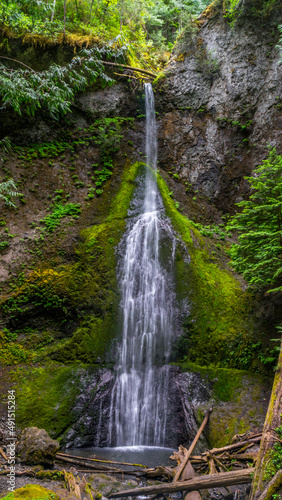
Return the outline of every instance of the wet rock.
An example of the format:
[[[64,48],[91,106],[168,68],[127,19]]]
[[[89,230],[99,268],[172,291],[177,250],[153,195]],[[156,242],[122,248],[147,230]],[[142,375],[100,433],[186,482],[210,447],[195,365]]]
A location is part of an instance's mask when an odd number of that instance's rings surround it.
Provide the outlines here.
[[[54,465],[53,464],[55,456],[60,447],[59,443],[55,440],[51,439],[47,432],[43,429],[39,429],[36,427],[30,427],[24,429],[21,434],[19,442],[18,442],[16,451],[20,458],[21,462],[29,464],[42,464],[46,466]]]
[[[75,402],[73,410],[76,416],[75,422],[68,431],[64,439],[64,444],[67,448],[71,447],[96,446],[109,446],[111,398],[114,379],[114,375],[112,371],[105,369],[100,369],[85,386],[83,383],[84,390],[78,396]],[[201,378],[200,374],[184,373],[176,366],[169,366],[169,381],[167,389],[167,410],[165,446],[174,448],[178,445],[191,442],[197,431],[197,423],[194,414],[194,405],[204,405],[211,397],[211,384]],[[202,436],[200,449],[206,449],[207,443]]]
[[[73,410],[75,417],[75,423],[68,431],[64,439],[64,443],[67,448],[71,447],[94,446],[107,446],[109,413],[111,397],[111,392],[113,381],[113,373],[107,369],[102,369],[92,374],[91,379],[86,376],[88,385],[82,384],[83,390],[76,399]]]

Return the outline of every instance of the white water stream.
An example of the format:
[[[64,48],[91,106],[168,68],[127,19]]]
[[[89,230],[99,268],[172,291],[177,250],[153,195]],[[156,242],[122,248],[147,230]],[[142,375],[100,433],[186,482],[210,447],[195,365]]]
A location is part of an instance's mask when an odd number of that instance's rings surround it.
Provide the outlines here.
[[[168,407],[169,361],[171,342],[174,334],[173,321],[173,303],[175,299],[173,288],[172,270],[175,244],[170,224],[164,214],[163,202],[159,193],[156,180],[157,151],[156,125],[153,90],[149,82],[145,87],[146,111],[146,152],[148,168],[146,170],[145,177],[140,183],[132,203],[134,217],[129,218],[127,230],[120,251],[122,255],[119,273],[121,292],[122,340],[117,354],[116,377],[112,392],[111,401],[108,443],[112,446],[134,446],[139,445],[164,446]]]

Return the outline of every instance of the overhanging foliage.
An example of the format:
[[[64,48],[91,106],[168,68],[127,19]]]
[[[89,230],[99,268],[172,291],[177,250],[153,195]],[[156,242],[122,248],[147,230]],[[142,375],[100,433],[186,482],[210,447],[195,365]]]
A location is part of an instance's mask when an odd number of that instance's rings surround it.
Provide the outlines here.
[[[41,72],[36,72],[32,70],[10,70],[0,63],[0,95],[3,102],[2,109],[10,105],[17,113],[21,114],[25,112],[29,115],[33,115],[38,108],[46,108],[53,118],[57,119],[60,114],[64,114],[69,111],[75,95],[80,91],[83,91],[89,85],[95,83],[98,79],[102,85],[112,84],[114,80],[105,74],[103,64],[101,59],[114,57],[118,60],[123,57],[126,48],[117,49],[113,49],[107,45],[101,48],[83,49],[79,55],[73,58],[69,64],[63,67],[56,64],[52,64],[49,69]]]

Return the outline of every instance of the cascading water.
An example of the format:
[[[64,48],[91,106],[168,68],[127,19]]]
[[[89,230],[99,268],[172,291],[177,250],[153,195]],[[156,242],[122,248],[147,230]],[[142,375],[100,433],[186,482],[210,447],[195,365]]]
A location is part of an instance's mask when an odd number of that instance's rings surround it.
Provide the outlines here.
[[[157,153],[156,124],[152,84],[145,84],[146,112],[146,147],[147,165],[145,179],[140,180],[131,206],[130,221],[120,251],[122,256],[119,274],[121,285],[121,308],[123,331],[121,344],[118,350],[117,363],[117,372],[111,399],[109,434],[108,442],[112,445],[119,446],[147,445],[154,446],[164,446],[167,414],[167,398],[169,378],[169,370],[168,363],[172,338],[175,334],[173,327],[173,306],[174,298],[172,272],[174,248],[174,239],[169,222],[165,216],[162,200],[157,187],[156,177]]]

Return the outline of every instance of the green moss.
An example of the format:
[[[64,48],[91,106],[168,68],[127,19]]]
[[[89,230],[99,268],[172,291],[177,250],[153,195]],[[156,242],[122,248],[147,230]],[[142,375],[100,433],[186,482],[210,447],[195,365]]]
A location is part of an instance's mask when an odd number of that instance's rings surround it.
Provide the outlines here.
[[[26,349],[19,343],[14,341],[8,340],[6,335],[5,335],[4,331],[0,331],[0,339],[1,361],[1,365],[12,365],[16,364],[32,362],[34,359],[34,355],[31,351]]]
[[[117,334],[117,311],[119,300],[119,293],[116,280],[116,263],[115,248],[118,244],[126,227],[126,216],[135,186],[135,178],[139,170],[143,168],[143,164],[137,163],[125,167],[120,188],[104,218],[100,223],[81,231],[81,242],[76,249],[76,258],[74,263],[65,265],[45,263],[41,268],[31,272],[11,296],[2,300],[1,308],[5,315],[20,325],[32,316],[31,309],[34,315],[54,318],[61,331],[74,319],[78,324],[71,337],[64,340],[56,341],[46,347],[35,353],[30,349],[31,345],[28,336],[21,340],[22,344],[11,346],[4,342],[6,364],[41,360],[47,357],[63,363],[72,363],[78,360],[89,363],[95,363],[98,357],[104,359],[112,338]],[[23,347],[28,343],[29,349]],[[58,333],[54,332],[54,339]],[[66,335],[58,334],[62,338]]]
[[[208,439],[211,447],[222,447],[230,444],[232,437],[237,434],[244,434],[250,430],[250,426],[247,414],[244,419],[242,416],[242,410],[239,405],[235,408],[232,408],[232,411],[221,414],[218,412],[215,413],[214,417],[210,419],[208,430]]]
[[[243,381],[243,377],[247,372],[241,370],[222,368],[210,367],[204,366],[200,366],[194,363],[189,362],[179,363],[179,365],[183,371],[191,371],[194,373],[200,373],[202,377],[212,384],[213,391],[214,395],[220,401],[226,402],[234,400],[235,392],[242,388]]]
[[[250,298],[242,292],[239,282],[234,277],[231,272],[224,267],[219,260],[216,264],[211,256],[211,249],[199,232],[187,218],[178,212],[173,201],[169,195],[169,191],[163,179],[158,175],[158,183],[164,202],[167,214],[170,218],[176,230],[188,248],[190,259],[190,264],[185,263],[185,256],[179,245],[176,258],[177,274],[177,288],[178,298],[188,297],[191,305],[191,311],[187,324],[189,343],[189,351],[187,355],[189,360],[201,365],[236,366],[236,358],[249,340],[252,327],[247,317],[248,309],[250,305]],[[240,344],[236,356],[232,350],[234,341],[240,337]]]
[[[67,268],[66,293],[72,306],[82,307],[81,313],[83,319],[71,338],[48,353],[54,359],[61,362],[74,362],[78,360],[89,363],[95,362],[98,357],[104,359],[109,350],[110,343],[117,333],[117,310],[119,302],[119,294],[116,279],[116,258],[114,249],[118,245],[126,226],[125,219],[135,187],[135,179],[139,170],[143,168],[143,164],[137,163],[125,168],[120,189],[110,207],[110,212],[105,221],[82,231],[81,236],[83,240],[77,250],[78,263]]]
[[[13,371],[13,377],[17,384],[17,424],[22,428],[29,426],[34,426],[45,429],[52,437],[57,437],[71,425],[75,420],[75,416],[72,411],[72,408],[77,395],[81,389],[79,374],[82,369],[77,366],[64,366],[52,364],[49,366],[44,366],[33,368],[19,368]]]
[[[135,164],[126,166],[125,170],[124,170],[122,183],[118,193],[111,204],[110,213],[106,221],[112,221],[116,219],[124,219],[127,215],[128,210],[129,206],[131,200],[136,186],[135,184],[135,180],[138,174],[142,171],[147,168],[145,164],[141,162],[136,162]]]
[[[41,470],[37,472],[36,471],[35,477],[39,479],[46,480],[56,480],[56,481],[60,480],[64,481],[65,480],[63,472],[58,470]]]
[[[59,496],[52,491],[45,488],[39,485],[34,485],[30,484],[16,490],[3,497],[2,496],[2,500],[55,500],[60,500]]]
[[[204,384],[209,390],[210,396],[210,400],[204,404],[196,407],[196,414],[197,422],[200,426],[203,420],[205,411],[213,405],[213,412],[211,413],[206,431],[206,437],[211,447],[220,447],[229,444],[232,438],[235,434],[242,434],[250,430],[254,430],[262,426],[265,418],[264,409],[261,402],[265,389],[264,385],[265,379],[260,375],[251,374],[246,371],[241,370],[201,366],[186,361],[180,364],[183,371],[189,371],[200,374]]]

